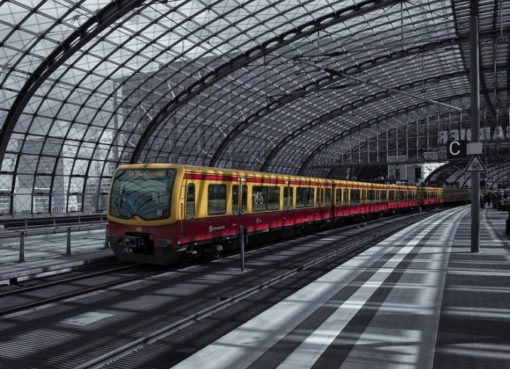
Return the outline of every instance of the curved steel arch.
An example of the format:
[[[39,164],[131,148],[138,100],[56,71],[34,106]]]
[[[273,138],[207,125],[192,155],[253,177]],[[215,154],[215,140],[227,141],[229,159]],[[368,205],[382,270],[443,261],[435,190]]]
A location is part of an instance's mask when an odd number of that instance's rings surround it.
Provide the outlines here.
[[[301,127],[297,130],[292,132],[279,142],[271,151],[265,160],[261,168],[261,171],[265,171],[276,156],[290,141],[304,133],[316,127],[342,115],[364,106],[375,102],[378,100],[390,97],[395,93],[391,91],[382,91],[377,93],[352,102],[325,114]],[[433,77],[424,80],[420,79],[394,88],[400,90],[405,91],[416,87],[425,83],[435,83],[454,78],[468,75],[466,71],[461,71]]]
[[[367,1],[352,5],[334,12],[324,15],[314,20],[310,21],[270,39],[223,64],[197,81],[192,84],[168,103],[161,110],[152,120],[142,134],[133,154],[130,162],[133,163],[138,160],[144,148],[155,131],[169,116],[181,106],[226,76],[254,61],[295,41],[308,36],[345,20],[365,14],[378,9],[400,3],[400,0],[365,0]],[[255,114],[247,123],[250,123],[258,119]]]
[[[342,79],[342,76],[327,75],[329,76],[306,86],[301,90],[297,90],[295,94],[293,92],[280,98],[277,102],[273,102],[254,113],[238,125],[227,135],[214,154],[210,164],[212,167],[219,160],[221,155],[230,143],[238,137],[243,131],[246,128],[259,119],[271,112],[308,94],[319,90],[328,84]],[[382,55],[378,57],[369,59],[367,61],[347,67],[342,71],[348,74],[358,73],[369,68],[376,67],[395,60],[431,50],[456,44],[463,40],[461,37],[454,39],[447,39],[420,46],[397,51],[388,55]],[[273,150],[279,151],[285,144],[297,134],[305,132],[299,128],[282,139]],[[267,167],[267,159],[264,163],[263,168]]]
[[[215,166],[223,153],[230,143],[234,140],[250,125],[254,123],[254,122],[270,113],[305,96],[309,93],[317,91],[339,80],[338,76],[329,75],[309,84],[306,85],[302,88],[294,90],[289,93],[278,98],[250,115],[229,132],[227,136],[222,141],[214,153],[210,161],[209,166]]]
[[[448,39],[395,52],[389,55],[379,57],[361,64],[359,66],[346,68],[342,73],[350,74],[360,72],[363,66],[369,64],[376,66],[415,54],[455,44],[459,44],[469,37],[465,35],[454,39]],[[357,103],[365,105],[362,100],[370,98],[372,99],[365,103],[371,103],[375,101],[375,97],[379,94],[375,94],[364,99],[353,102],[335,110],[336,114],[329,118],[330,112],[296,129],[281,140],[271,151],[262,165],[261,170],[266,170],[273,159],[277,156],[278,152],[284,148],[290,141],[309,130],[328,121],[333,118],[341,115],[346,112],[352,111],[354,109],[348,109],[342,112],[341,109]],[[493,32],[486,32],[480,35],[480,39],[485,39],[493,37]],[[412,83],[397,87],[394,89],[406,89],[414,87]],[[385,98],[394,94],[388,91],[382,94],[381,98]],[[464,70],[461,74],[468,74]],[[440,78],[435,82],[441,82]],[[353,71],[349,68],[358,69]]]
[[[21,89],[12,106],[14,107],[9,112],[0,133],[0,163],[2,163],[7,146],[16,124],[25,107],[37,90],[48,77],[77,51],[94,37],[98,35],[115,21],[132,10],[142,5],[144,0],[117,0],[110,3],[86,21],[76,30],[57,46],[34,71]]]
[[[371,127],[386,119],[390,119],[398,116],[402,114],[406,114],[420,109],[432,105],[430,102],[421,102],[421,103],[398,109],[392,112],[380,116],[353,127],[329,139],[311,152],[304,160],[298,172],[301,176],[304,170],[317,154],[332,145],[344,138],[355,133]],[[438,99],[439,102],[448,102],[457,99],[469,97],[469,93],[464,93]]]

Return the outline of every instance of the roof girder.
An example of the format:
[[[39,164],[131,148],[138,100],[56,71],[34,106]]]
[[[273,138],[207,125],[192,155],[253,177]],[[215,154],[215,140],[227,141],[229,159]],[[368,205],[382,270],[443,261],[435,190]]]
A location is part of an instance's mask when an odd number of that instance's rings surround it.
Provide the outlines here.
[[[169,101],[151,121],[143,132],[131,158],[132,163],[137,162],[140,157],[142,152],[153,134],[159,126],[163,124],[170,115],[187,102],[226,76],[254,61],[295,41],[303,38],[334,25],[352,18],[357,17],[375,10],[395,4],[400,3],[400,0],[365,0],[367,1],[352,5],[334,12],[324,15],[314,20],[310,21],[270,39],[225,63],[192,84],[173,99]],[[252,119],[257,120],[257,116],[252,116]]]

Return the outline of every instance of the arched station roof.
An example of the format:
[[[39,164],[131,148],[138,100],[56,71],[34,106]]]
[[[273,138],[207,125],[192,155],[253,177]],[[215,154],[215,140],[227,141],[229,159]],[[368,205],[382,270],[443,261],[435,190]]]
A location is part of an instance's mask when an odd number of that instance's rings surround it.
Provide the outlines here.
[[[0,214],[45,212],[102,211],[114,167],[123,162],[177,162],[319,176],[326,176],[337,157],[379,133],[424,117],[466,113],[469,107],[468,48],[470,1],[458,0],[300,0],[216,0],[5,0],[0,2],[0,94]],[[501,0],[479,1],[482,107],[497,119],[508,119],[508,70],[510,2]]]

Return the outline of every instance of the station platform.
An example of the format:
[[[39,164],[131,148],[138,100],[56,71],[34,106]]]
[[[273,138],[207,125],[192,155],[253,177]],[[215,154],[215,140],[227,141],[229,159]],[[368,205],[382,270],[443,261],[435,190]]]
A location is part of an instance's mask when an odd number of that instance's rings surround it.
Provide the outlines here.
[[[17,235],[11,236],[9,232],[0,232],[0,283],[4,284],[17,282],[26,279],[74,269],[89,264],[105,261],[113,258],[113,252],[109,249],[104,249],[104,235],[106,230],[102,229],[79,230],[71,232],[71,254],[66,256],[67,246],[67,233],[45,233],[33,228],[27,233],[24,239],[24,261],[20,263],[20,239]]]
[[[274,368],[303,369],[346,368],[350,369],[413,368],[510,368],[510,240],[504,232],[507,213],[483,208],[481,216],[481,248],[479,253],[470,253],[470,206],[463,206],[440,212],[399,232],[324,275],[305,287],[202,348],[181,347],[183,351],[195,352],[173,367],[179,369],[212,368]]]

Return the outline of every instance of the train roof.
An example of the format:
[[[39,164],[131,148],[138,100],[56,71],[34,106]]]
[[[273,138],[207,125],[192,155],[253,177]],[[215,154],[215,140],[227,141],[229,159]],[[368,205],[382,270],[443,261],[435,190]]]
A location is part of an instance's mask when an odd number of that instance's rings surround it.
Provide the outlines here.
[[[297,176],[277,173],[263,172],[235,169],[221,168],[169,163],[147,163],[145,164],[124,164],[119,166],[118,169],[124,169],[133,168],[141,169],[145,168],[148,169],[152,168],[156,169],[179,168],[187,172],[193,172],[213,174],[226,174],[236,176],[247,176],[273,178],[283,178],[287,180],[304,181],[308,181],[312,183],[337,183],[349,186],[372,187],[376,189],[390,186],[395,189],[407,190],[410,188],[416,188],[416,186],[397,184],[374,183],[358,181],[331,179],[316,177]]]

